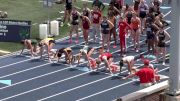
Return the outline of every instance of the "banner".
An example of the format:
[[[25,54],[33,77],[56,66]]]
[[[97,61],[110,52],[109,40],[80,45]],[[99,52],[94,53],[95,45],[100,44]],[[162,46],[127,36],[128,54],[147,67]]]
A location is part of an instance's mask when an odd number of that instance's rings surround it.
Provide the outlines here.
[[[30,37],[31,21],[14,20],[6,20],[0,19],[0,42],[19,42],[23,39],[29,39]]]

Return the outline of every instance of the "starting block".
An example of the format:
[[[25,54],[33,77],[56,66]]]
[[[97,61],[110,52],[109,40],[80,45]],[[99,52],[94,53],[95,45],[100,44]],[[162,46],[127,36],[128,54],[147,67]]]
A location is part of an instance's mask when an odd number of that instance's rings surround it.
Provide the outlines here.
[[[170,9],[172,7],[164,6],[159,7],[162,9]]]
[[[92,70],[87,67],[77,67],[77,71],[78,70],[86,72],[88,72]]]

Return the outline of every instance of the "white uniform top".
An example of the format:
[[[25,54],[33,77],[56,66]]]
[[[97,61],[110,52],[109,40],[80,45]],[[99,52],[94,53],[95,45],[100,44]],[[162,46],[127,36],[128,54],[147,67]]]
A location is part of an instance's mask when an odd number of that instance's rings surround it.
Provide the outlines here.
[[[130,61],[134,60],[134,56],[126,56],[125,58],[124,56],[122,60],[125,62],[132,62]]]
[[[84,48],[79,51],[82,52],[83,52],[87,54],[89,46],[84,45],[86,46],[82,47]]]

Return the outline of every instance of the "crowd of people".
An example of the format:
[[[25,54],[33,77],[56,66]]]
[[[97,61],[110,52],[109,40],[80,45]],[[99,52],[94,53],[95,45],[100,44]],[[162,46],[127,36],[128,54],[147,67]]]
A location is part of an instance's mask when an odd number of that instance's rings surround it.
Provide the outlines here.
[[[65,11],[63,23],[69,25],[71,28],[69,34],[70,38],[69,39],[69,45],[73,42],[72,38],[72,34],[75,33],[76,37],[75,43],[79,43],[79,33],[78,29],[81,28],[83,34],[85,45],[79,52],[77,55],[73,54],[73,50],[69,47],[62,47],[54,52],[55,51],[51,51],[54,44],[55,44],[55,39],[51,38],[44,39],[39,42],[29,39],[23,40],[22,42],[24,46],[31,50],[30,53],[33,56],[39,52],[41,57],[43,56],[44,50],[47,50],[48,55],[48,59],[51,60],[51,58],[58,58],[57,61],[61,58],[63,53],[65,55],[65,59],[68,64],[72,64],[76,60],[79,62],[83,55],[85,55],[87,62],[88,60],[88,65],[91,70],[98,70],[102,61],[106,65],[106,69],[112,74],[117,71],[121,72],[123,66],[126,64],[130,75],[122,79],[126,79],[135,75],[140,77],[140,81],[143,85],[141,86],[148,86],[155,82],[154,80],[157,70],[152,69],[148,60],[143,59],[144,64],[144,68],[140,70],[136,71],[134,65],[136,61],[134,56],[126,56],[127,48],[127,37],[130,37],[131,41],[133,45],[133,52],[138,54],[141,49],[140,40],[140,36],[146,37],[145,45],[147,43],[147,48],[148,54],[156,56],[156,62],[159,62],[159,57],[163,56],[162,63],[165,66],[166,47],[167,43],[166,42],[171,35],[164,29],[170,24],[164,20],[164,14],[160,11],[160,7],[162,2],[158,0],[151,0],[151,4],[147,4],[145,0],[134,0],[134,4],[132,5],[125,4],[124,0],[112,0],[107,7],[107,14],[103,16],[103,13],[105,6],[102,1],[98,0],[94,0],[91,7],[88,8],[87,3],[84,3],[81,11],[78,10],[73,3],[73,0],[64,0],[65,6]],[[110,52],[110,47],[114,42],[113,47],[118,50],[117,48],[118,39],[120,44],[120,55],[121,55],[119,64],[115,64],[113,61],[113,56]],[[89,37],[92,37],[94,43],[99,44],[100,48],[99,49],[99,55],[95,58],[92,57],[93,51],[94,53],[95,48],[89,44]],[[69,20],[66,22],[67,18]],[[113,36],[113,41],[111,40]],[[119,35],[119,38],[116,36]]]
[[[99,42],[102,47],[108,52],[109,52],[111,43],[112,42],[111,38],[113,35],[114,43],[113,48],[117,48],[117,42],[119,39],[121,55],[125,55],[127,50],[126,48],[127,38],[125,37],[129,36],[132,40],[134,48],[134,51],[138,53],[141,50],[140,45],[140,36],[146,36],[147,49],[149,54],[152,54],[158,57],[159,57],[162,53],[164,58],[166,54],[166,42],[165,42],[170,36],[165,29],[169,24],[169,23],[164,20],[164,14],[160,11],[160,7],[163,1],[159,0],[151,0],[151,4],[147,4],[145,0],[134,0],[134,5],[129,5],[124,3],[124,0],[111,0],[111,1],[108,6],[107,10],[107,14],[103,15],[103,11],[105,7],[105,5],[99,0],[94,0],[91,7],[88,8],[86,2],[83,6],[82,10],[80,11],[79,12],[73,4],[73,0],[65,0],[65,13],[63,22],[65,25],[65,23],[71,26],[69,43],[72,43],[72,35],[73,31],[76,35],[77,34],[75,43],[78,43],[78,38],[79,36],[78,29],[82,27],[85,44],[86,43],[87,46],[89,42],[88,37],[91,36],[93,37],[93,42]],[[65,22],[67,18],[69,19],[67,23]],[[165,65],[165,60],[163,60],[163,65]],[[116,36],[119,35],[119,38]],[[91,28],[91,32],[90,34],[90,30]],[[158,63],[158,58],[157,61]]]

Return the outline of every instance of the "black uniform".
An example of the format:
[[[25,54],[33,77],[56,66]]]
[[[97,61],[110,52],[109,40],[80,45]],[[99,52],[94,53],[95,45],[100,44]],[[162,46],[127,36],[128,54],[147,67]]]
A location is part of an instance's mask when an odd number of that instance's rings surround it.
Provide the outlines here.
[[[158,47],[165,47],[166,45],[165,41],[165,37],[164,30],[163,32],[159,32],[158,36],[159,42],[158,43]]]
[[[103,21],[101,24],[102,33],[104,34],[108,34],[109,30],[110,30],[109,27],[108,21]]]
[[[147,27],[146,31],[148,32],[146,32],[147,36],[147,40],[154,39],[155,39],[155,37],[154,30],[155,30],[152,24],[148,24]]]
[[[89,17],[89,11],[86,9],[83,10],[83,15]]]
[[[71,10],[72,8],[72,0],[66,0],[65,4],[66,3],[65,5],[66,9],[67,10]]]

